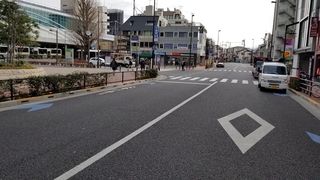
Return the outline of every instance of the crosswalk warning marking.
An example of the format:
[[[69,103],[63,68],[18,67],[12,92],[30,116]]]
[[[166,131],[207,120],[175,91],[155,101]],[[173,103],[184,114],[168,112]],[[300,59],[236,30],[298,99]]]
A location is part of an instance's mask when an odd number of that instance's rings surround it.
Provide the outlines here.
[[[186,80],[192,78],[190,77],[186,77],[181,79],[179,80]]]
[[[238,72],[242,72],[240,69]]]
[[[178,79],[183,77],[181,76],[177,77],[171,78],[173,80]]]
[[[228,79],[223,79],[219,82],[227,82]]]
[[[253,81],[254,85],[258,85],[258,81]]]
[[[200,81],[205,81],[210,78],[204,78],[199,80]]]
[[[200,79],[200,77],[196,77],[189,80],[195,81],[194,80]]]
[[[242,84],[248,84],[248,80],[242,80]]]
[[[248,71],[243,71],[246,72]]]
[[[209,81],[217,81],[218,79],[219,78],[214,78]]]
[[[239,81],[236,79],[234,79],[230,82],[233,83],[237,83]]]

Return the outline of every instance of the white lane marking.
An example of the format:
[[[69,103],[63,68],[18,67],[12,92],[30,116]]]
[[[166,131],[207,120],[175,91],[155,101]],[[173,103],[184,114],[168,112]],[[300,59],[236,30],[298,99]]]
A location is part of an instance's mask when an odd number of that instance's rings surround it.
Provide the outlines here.
[[[254,85],[258,85],[258,81],[253,81]]]
[[[223,79],[219,82],[227,82],[228,79]]]
[[[104,149],[90,158],[71,169],[58,177],[54,179],[57,180],[66,180],[72,177],[83,170],[102,158],[107,155],[114,150],[127,142],[133,138],[149,128],[167,116],[192,100],[203,93],[217,83],[216,81],[196,94],[189,98],[179,104],[161,115],[135,131],[108,147]]]
[[[180,84],[187,84],[190,85],[188,84],[193,85],[209,85],[212,83],[197,83],[193,82],[179,81],[157,81],[157,82],[161,83],[165,83]]]
[[[189,80],[195,81],[194,80],[200,79],[200,77],[196,77]]]
[[[252,71],[247,71],[250,73],[252,73]]]
[[[214,78],[209,81],[217,81],[218,79],[219,78]]]
[[[170,78],[173,80],[178,79],[183,77],[181,76],[177,76],[179,77]]]
[[[242,72],[240,69],[238,72]]]
[[[216,69],[213,71],[217,71],[217,69]]]
[[[171,78],[176,77],[174,76],[168,76]]]
[[[226,71],[228,70],[223,70]]]
[[[233,70],[228,70],[231,71]]]
[[[230,82],[233,83],[237,83],[239,81],[236,79],[234,79]]]
[[[204,78],[202,79],[198,80],[200,81],[205,81],[209,79],[210,78]]]
[[[102,95],[110,93],[113,93],[115,91],[107,91],[105,92],[100,93],[97,95]]]
[[[242,80],[242,84],[248,84],[248,80]]]
[[[223,70],[218,70],[221,71]]]
[[[275,127],[251,111],[246,108],[244,109],[239,111],[218,119],[218,121],[220,124],[238,147],[243,154],[245,153],[252,147],[257,143],[272,130],[275,128]],[[255,130],[245,137],[242,136],[241,133],[229,122],[245,114],[252,118],[254,120],[261,125],[260,127]]]
[[[232,70],[236,70],[237,69],[239,65],[237,63],[237,66]]]
[[[181,79],[179,80],[184,80],[192,78],[190,77],[186,77]]]
[[[248,71],[244,71],[242,72],[246,72]]]

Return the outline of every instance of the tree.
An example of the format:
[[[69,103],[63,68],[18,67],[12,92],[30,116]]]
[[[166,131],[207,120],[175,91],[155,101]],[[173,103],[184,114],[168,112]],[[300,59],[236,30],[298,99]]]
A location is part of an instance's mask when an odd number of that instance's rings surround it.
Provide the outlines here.
[[[97,21],[99,12],[98,11],[98,4],[97,0],[73,0],[74,5],[72,6],[74,7],[73,14],[75,16],[74,23],[72,23],[76,25],[73,35],[74,37],[74,41],[78,46],[78,47],[82,49],[81,54],[82,59],[84,59],[83,51],[84,49],[87,53],[88,56],[89,52],[91,43],[92,45],[99,38],[102,33],[101,29],[98,35],[98,26]],[[91,32],[91,36],[86,35],[87,30]]]
[[[0,0],[0,33],[1,31],[0,40],[0,44],[5,44],[8,46],[9,56],[8,60],[12,63],[14,56],[14,50],[16,46],[29,46],[37,44],[36,41],[39,36],[39,30],[38,32],[39,27],[25,12],[21,10],[19,5],[12,1],[4,0]]]

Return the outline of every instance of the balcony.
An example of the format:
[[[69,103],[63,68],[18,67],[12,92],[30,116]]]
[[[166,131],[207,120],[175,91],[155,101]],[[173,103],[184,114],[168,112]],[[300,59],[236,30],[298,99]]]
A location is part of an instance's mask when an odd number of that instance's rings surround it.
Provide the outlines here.
[[[293,21],[287,20],[283,20],[278,22],[278,26],[285,26],[289,24],[293,23]]]
[[[293,0],[280,0],[280,2],[285,2],[286,1],[290,3],[291,5],[291,7],[296,7],[296,2]]]
[[[295,18],[295,11],[291,8],[283,8],[279,10],[279,14],[284,14],[284,13],[288,15],[290,18],[290,19]]]

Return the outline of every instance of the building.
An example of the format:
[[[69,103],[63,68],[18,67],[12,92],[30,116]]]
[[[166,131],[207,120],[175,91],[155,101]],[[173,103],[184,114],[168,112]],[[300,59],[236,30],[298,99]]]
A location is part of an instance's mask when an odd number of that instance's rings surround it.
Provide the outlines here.
[[[272,39],[272,49],[271,56],[274,61],[276,61],[283,57],[282,56],[284,52],[283,46],[285,42],[285,33],[286,25],[292,24],[293,23],[295,19],[296,9],[296,1],[298,0],[274,0],[276,1],[272,1],[272,3],[275,3],[273,26],[272,35],[273,35]],[[288,31],[293,31],[295,27],[289,27]]]
[[[124,19],[124,12],[123,10],[115,9],[108,9],[109,20],[108,21],[110,25],[109,26],[109,30],[108,34],[114,35],[118,35],[121,31],[120,28],[123,23]]]
[[[60,10],[65,13],[72,14],[73,14],[74,7],[73,6],[73,1],[71,0],[60,0]]]

